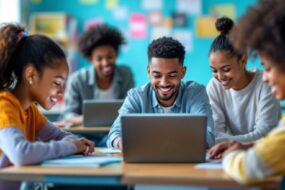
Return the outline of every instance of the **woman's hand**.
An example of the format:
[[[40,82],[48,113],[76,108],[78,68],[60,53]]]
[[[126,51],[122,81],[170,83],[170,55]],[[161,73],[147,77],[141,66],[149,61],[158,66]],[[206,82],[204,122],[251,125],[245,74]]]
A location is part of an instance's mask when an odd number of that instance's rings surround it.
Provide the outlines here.
[[[77,153],[81,153],[85,155],[92,154],[94,151],[95,144],[94,142],[89,140],[85,138],[82,138],[78,139],[71,141],[76,145],[77,149]]]
[[[242,150],[246,150],[250,148],[255,144],[253,143],[243,144],[238,142],[234,142],[225,152],[224,150],[223,157],[224,157],[229,153],[233,151]]]
[[[225,142],[219,143],[215,145],[207,151],[211,155],[209,159],[211,159],[218,160],[223,158],[224,151],[225,152],[236,142],[232,141],[227,141],[229,142]]]
[[[81,125],[83,122],[83,116],[81,115],[77,115],[79,116],[74,116],[70,118],[67,120],[65,121],[69,124],[74,125]]]
[[[231,141],[227,141],[229,142],[225,142],[217,144],[211,148],[208,152],[211,156],[210,155],[210,159],[215,159],[213,160],[221,159],[227,154],[233,151],[240,150],[246,150],[254,145],[253,143],[245,144],[239,143],[241,142]]]

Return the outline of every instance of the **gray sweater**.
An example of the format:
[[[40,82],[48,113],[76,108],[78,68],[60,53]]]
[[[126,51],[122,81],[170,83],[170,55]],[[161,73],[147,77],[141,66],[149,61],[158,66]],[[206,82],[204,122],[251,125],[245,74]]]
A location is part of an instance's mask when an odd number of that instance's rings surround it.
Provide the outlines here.
[[[65,103],[64,115],[64,119],[68,119],[75,115],[82,115],[82,111],[83,101],[86,99],[95,99],[97,89],[95,73],[95,68],[92,64],[92,66],[79,70],[72,74],[68,80],[67,86],[64,99]],[[132,74],[128,66],[118,66],[117,64],[115,71],[113,80],[114,86],[115,95],[116,99],[124,99],[126,96],[129,89],[134,87],[134,82]]]
[[[280,114],[280,108],[279,103],[273,95],[269,86],[262,81],[262,72],[256,70],[253,80],[243,89],[237,91],[233,89],[225,89],[219,81],[214,78],[210,81],[207,87],[207,92],[209,96],[213,112],[216,143],[229,140],[233,140],[241,142],[250,142],[255,141],[266,135],[271,129],[277,126]]]

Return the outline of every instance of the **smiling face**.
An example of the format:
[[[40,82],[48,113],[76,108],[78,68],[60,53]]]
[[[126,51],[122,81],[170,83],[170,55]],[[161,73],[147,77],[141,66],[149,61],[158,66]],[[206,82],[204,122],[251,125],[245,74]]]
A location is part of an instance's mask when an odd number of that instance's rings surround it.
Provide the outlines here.
[[[57,102],[59,100],[63,98],[64,91],[67,78],[68,74],[68,68],[67,63],[63,60],[57,60],[58,63],[56,63],[57,67],[55,68],[51,68],[47,67],[43,68],[43,70],[41,74],[37,72],[27,81],[32,80],[32,83],[28,85],[30,90],[29,92],[31,101],[36,102],[38,102],[44,109],[48,110],[52,108]]]
[[[244,86],[245,70],[246,58],[244,57],[239,60],[237,57],[230,54],[226,52],[217,51],[215,52],[211,52],[209,57],[210,61],[210,66],[212,70],[213,76],[222,84],[225,89],[229,89],[232,88],[236,90],[240,90],[240,89],[244,88]]]
[[[285,68],[281,68],[276,65],[279,65],[272,60],[266,54],[262,53],[259,54],[264,68],[263,77],[263,81],[267,83],[270,87],[271,86],[272,93],[276,96],[276,98],[280,100],[284,100],[285,98]]]
[[[96,74],[99,79],[103,79],[112,77],[114,72],[115,66],[115,62],[117,58],[117,53],[113,46],[109,45],[101,45],[103,46],[99,46],[93,49],[91,57],[91,61],[95,66],[96,70]]]
[[[180,64],[178,58],[157,58],[153,57],[150,61],[148,68],[148,73],[152,87],[154,90],[158,101],[162,106],[167,107],[171,106],[175,101],[177,96],[181,80],[184,76],[186,71],[186,67],[183,67],[181,63]]]

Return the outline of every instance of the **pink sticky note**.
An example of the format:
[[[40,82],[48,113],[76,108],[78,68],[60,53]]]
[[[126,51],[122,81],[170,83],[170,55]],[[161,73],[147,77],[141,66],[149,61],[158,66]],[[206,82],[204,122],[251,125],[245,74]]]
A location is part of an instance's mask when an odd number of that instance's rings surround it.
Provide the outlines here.
[[[146,18],[144,14],[132,14],[130,17],[130,37],[133,38],[146,38],[147,32],[147,22]]]

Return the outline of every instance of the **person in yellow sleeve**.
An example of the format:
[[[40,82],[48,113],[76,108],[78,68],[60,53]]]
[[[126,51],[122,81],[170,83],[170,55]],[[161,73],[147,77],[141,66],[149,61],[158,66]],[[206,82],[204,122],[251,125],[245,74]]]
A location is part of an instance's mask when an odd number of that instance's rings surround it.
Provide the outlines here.
[[[90,153],[94,151],[94,143],[84,138],[79,139],[70,133],[65,132],[56,127],[45,118],[39,111],[36,104],[40,105],[45,109],[49,109],[56,104],[57,100],[63,96],[65,84],[68,74],[68,65],[63,51],[53,41],[46,37],[41,35],[28,35],[23,27],[15,24],[5,24],[0,27],[0,126],[0,169],[12,165],[18,166],[39,163],[45,160],[78,153]],[[7,182],[0,182],[0,187],[5,189],[5,185],[10,184]]]
[[[263,80],[271,87],[271,91],[278,100],[285,100],[285,56],[284,52],[285,48],[285,1],[281,0],[260,0],[256,6],[249,8],[244,16],[242,16],[236,26],[230,34],[230,38],[236,49],[248,49],[251,55],[257,52],[262,62],[264,69]],[[277,175],[285,175],[285,121],[281,120],[278,127],[270,132],[267,136],[253,144],[242,144],[234,141],[221,143],[214,146],[209,151],[213,159],[217,159],[222,158],[223,167],[227,174],[242,183],[253,183],[261,181],[270,176]]]

